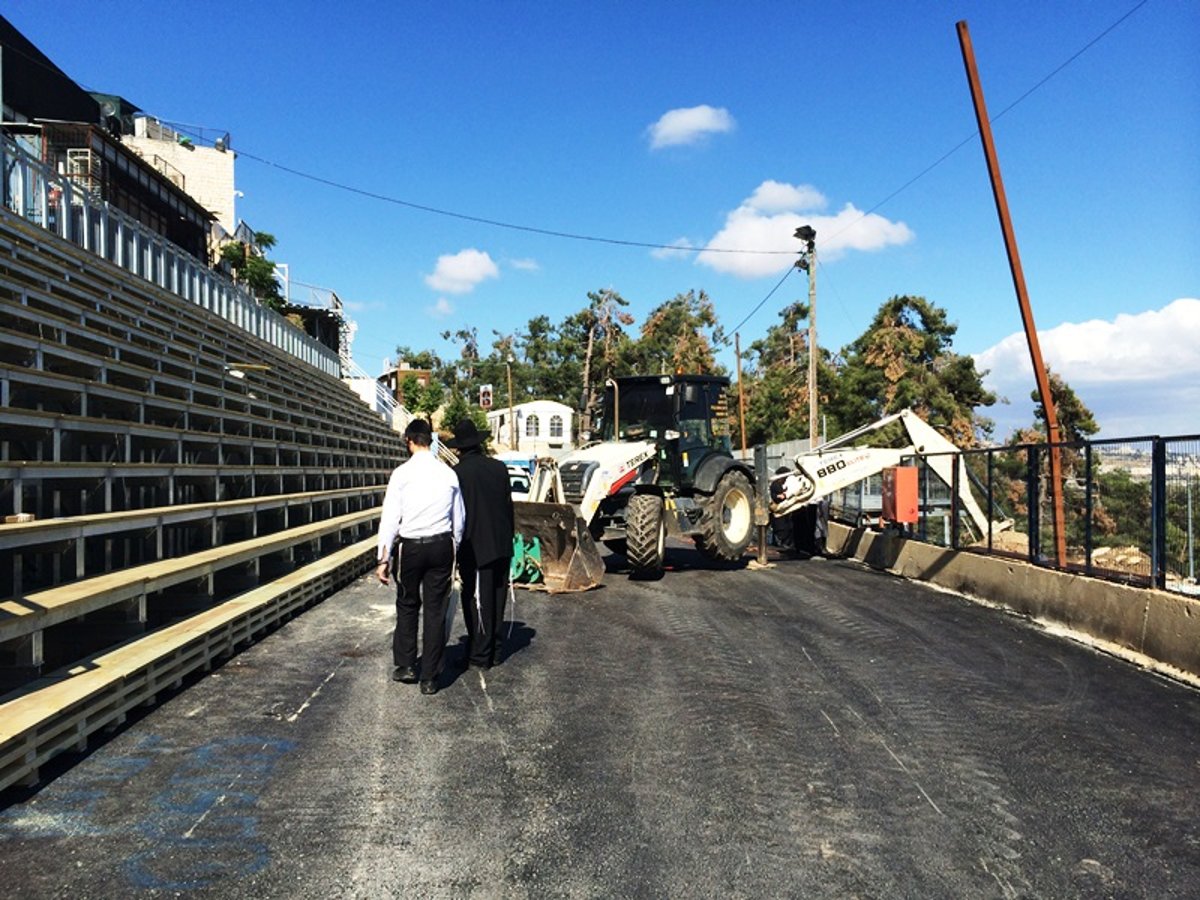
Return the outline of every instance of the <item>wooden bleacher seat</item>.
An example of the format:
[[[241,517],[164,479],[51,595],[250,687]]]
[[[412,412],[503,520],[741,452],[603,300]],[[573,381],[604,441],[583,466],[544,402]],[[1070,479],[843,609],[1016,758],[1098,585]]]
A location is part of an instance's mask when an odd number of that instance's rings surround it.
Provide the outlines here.
[[[313,523],[266,536],[217,547],[186,556],[140,565],[69,583],[10,600],[0,601],[0,643],[4,643],[119,603],[138,599],[167,588],[211,575],[220,570],[357,526],[365,526],[378,521],[379,507]]]
[[[125,530],[150,528],[159,525],[257,512],[263,510],[321,501],[328,501],[377,494],[382,498],[386,484],[359,487],[256,496],[232,500],[185,504],[21,522],[0,524],[0,548],[15,548],[53,542],[74,541],[98,534],[110,534]]]
[[[374,537],[355,543],[272,582],[260,586],[186,620],[95,655],[0,698],[0,790],[16,784],[30,784],[37,780],[39,767],[60,752],[85,749],[89,735],[120,724],[129,710],[153,702],[159,691],[177,687],[188,674],[207,670],[238,646],[341,587],[368,568],[376,550]]]

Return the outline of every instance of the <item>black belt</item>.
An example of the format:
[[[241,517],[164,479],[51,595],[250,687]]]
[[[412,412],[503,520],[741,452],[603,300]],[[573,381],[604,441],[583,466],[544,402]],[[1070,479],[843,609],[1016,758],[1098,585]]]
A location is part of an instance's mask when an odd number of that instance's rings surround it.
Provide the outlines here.
[[[452,537],[451,532],[447,531],[442,533],[428,536],[412,537],[406,537],[400,536],[400,543],[428,544],[438,542]]]

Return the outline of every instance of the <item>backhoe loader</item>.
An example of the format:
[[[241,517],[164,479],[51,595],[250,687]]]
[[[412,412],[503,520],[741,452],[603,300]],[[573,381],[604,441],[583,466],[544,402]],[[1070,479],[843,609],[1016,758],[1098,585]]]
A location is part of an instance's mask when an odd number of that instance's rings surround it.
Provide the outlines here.
[[[543,579],[548,590],[581,590],[598,584],[605,568],[596,544],[597,540],[626,558],[634,575],[655,575],[664,569],[667,535],[690,537],[702,554],[711,559],[730,561],[741,557],[753,535],[753,471],[731,455],[727,402],[728,378],[700,375],[626,376],[607,381],[603,409],[594,434],[599,438],[556,460],[538,460],[527,502],[515,502],[516,531],[526,559],[513,567]]]

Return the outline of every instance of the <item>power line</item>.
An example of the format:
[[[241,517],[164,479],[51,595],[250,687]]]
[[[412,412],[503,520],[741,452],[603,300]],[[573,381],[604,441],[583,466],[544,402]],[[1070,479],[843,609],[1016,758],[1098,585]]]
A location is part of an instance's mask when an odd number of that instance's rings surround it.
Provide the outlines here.
[[[259,157],[239,149],[237,153],[255,161],[305,179],[341,190],[399,206],[446,217],[511,230],[559,238],[629,247],[667,250],[689,253],[714,253],[770,255],[791,255],[791,250],[763,250],[705,247],[701,248],[614,238],[570,232],[520,224],[468,214],[417,203],[367,190],[303,171]]]
[[[1009,112],[1048,82],[1150,1],[1141,0],[1137,4],[1058,66],[997,113],[989,118],[989,122],[995,122]],[[847,231],[867,216],[879,209],[937,167],[967,144],[971,143],[980,135],[977,128],[936,160],[861,214],[858,218],[830,236],[835,237]]]
[[[796,250],[762,250],[706,247],[700,248],[606,237],[526,225],[464,213],[418,203],[360,188],[290,167],[239,149],[239,155],[303,179],[379,201],[427,213],[499,228],[551,237],[619,246],[693,253],[749,254],[756,255],[792,255]],[[993,123],[1029,97],[1147,4],[1150,0],[1141,0],[1138,3],[991,118]],[[823,243],[847,231],[913,185],[978,136],[976,129],[932,163],[867,209],[856,219],[824,239]],[[793,271],[790,265],[782,278],[734,329],[735,334],[776,293]],[[6,44],[7,48],[40,65],[46,64]],[[172,122],[180,131],[200,126],[182,126]],[[56,68],[57,74],[65,74]]]
[[[691,253],[704,253],[767,255],[792,255],[795,251],[735,248],[693,247],[599,236],[522,224],[464,213],[419,203],[361,188],[311,173],[238,149],[238,155],[309,181],[390,204],[431,214],[515,231],[565,239],[620,246]],[[1150,1],[1141,1],[993,117],[992,121],[997,120],[1026,99]],[[847,231],[918,181],[975,138],[979,131],[974,131],[937,159],[903,184],[867,209],[856,219],[826,238],[824,242]],[[181,130],[200,127],[168,123]],[[779,288],[777,284],[755,310]],[[192,130],[193,136],[203,137]]]
[[[521,224],[469,214],[418,203],[360,188],[290,167],[238,149],[238,154],[286,173],[337,189],[406,208],[484,225],[545,236],[611,245],[692,253],[750,254],[757,255],[792,255],[795,251],[704,247],[700,248],[598,236]],[[1030,96],[1150,1],[1141,1],[990,119],[996,121]],[[978,136],[977,129],[910,179],[866,210],[856,219],[825,239],[837,237],[892,200]],[[779,288],[777,284],[769,294],[768,298]]]
[[[463,213],[414,202],[360,188],[307,172],[238,149],[234,151],[239,155],[295,176],[344,191],[395,205],[428,213],[489,226],[553,237],[613,245],[650,249],[669,250],[684,253],[708,253],[768,255],[789,255],[792,251],[704,247],[700,248],[670,244],[637,241],[576,233],[520,224]],[[159,119],[163,123],[199,139],[204,139],[203,131],[220,129],[209,129],[205,126],[191,125]],[[53,64],[49,65],[7,44],[1,44],[4,48],[62,77],[71,78]]]
[[[1142,0],[1133,7],[1080,49],[1022,94],[1015,100],[990,119],[993,122],[1004,115],[1049,81],[1084,53],[1101,40],[1149,2],[1149,0]]]
[[[993,123],[1025,100],[1149,2],[1149,0],[1141,0],[1137,4],[1027,90],[989,119]],[[844,233],[904,191],[940,165],[964,146],[974,141],[980,134],[977,128],[928,166],[866,210],[857,218],[825,239],[825,241]],[[779,288],[791,272],[791,267],[783,278],[738,325],[735,332],[751,318]]]
[[[752,310],[732,329],[732,333],[737,333],[744,324],[758,312],[758,311],[779,289],[791,274],[795,267],[790,265],[780,280]]]

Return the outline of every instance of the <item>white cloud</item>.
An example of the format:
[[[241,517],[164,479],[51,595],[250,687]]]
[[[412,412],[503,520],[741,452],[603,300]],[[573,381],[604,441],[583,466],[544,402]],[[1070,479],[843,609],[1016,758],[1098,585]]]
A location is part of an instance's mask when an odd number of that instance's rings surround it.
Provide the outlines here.
[[[794,185],[771,180],[761,183],[752,196],[745,201],[742,205],[763,213],[800,212],[824,209],[827,204],[826,198],[812,185]]]
[[[443,318],[452,314],[455,310],[454,306],[444,297],[440,297],[433,305],[426,307],[427,314],[434,318]]]
[[[656,122],[648,128],[652,149],[696,143],[708,134],[729,132],[737,125],[728,110],[707,105],[701,105],[695,107],[674,109],[667,112]]]
[[[521,271],[526,271],[535,272],[541,270],[541,266],[536,260],[529,258],[523,259],[514,259],[510,261],[511,268]]]
[[[756,278],[781,272],[793,264],[803,245],[793,236],[797,227],[807,224],[816,229],[818,258],[826,262],[836,260],[852,250],[870,252],[910,242],[916,236],[904,222],[893,222],[874,213],[863,213],[849,203],[834,215],[816,213],[826,206],[826,198],[815,188],[808,185],[793,185],[769,180],[764,182],[739,207],[728,214],[724,227],[708,241],[696,261],[718,271],[744,278]]]
[[[471,248],[463,250],[456,254],[439,256],[434,272],[425,278],[425,283],[435,290],[453,294],[463,294],[471,292],[478,284],[487,279],[499,277],[499,269],[496,264],[486,252]]]
[[[1200,432],[1200,418],[1196,411],[1200,402],[1200,299],[1179,298],[1161,309],[1135,314],[1119,314],[1113,321],[1097,320],[1063,324],[1037,335],[1045,365],[1061,375],[1096,417],[1104,437],[1129,437],[1148,434],[1191,434]],[[1013,334],[974,357],[979,370],[990,370],[984,384],[1009,400],[1012,405],[984,411],[998,422],[996,437],[1003,440],[1014,427],[1031,425],[1033,404],[1029,396],[1036,386],[1024,333]]]
[[[686,238],[680,238],[672,242],[670,246],[657,248],[651,251],[651,256],[656,259],[671,259],[686,258],[690,253],[693,248],[693,243]]]

